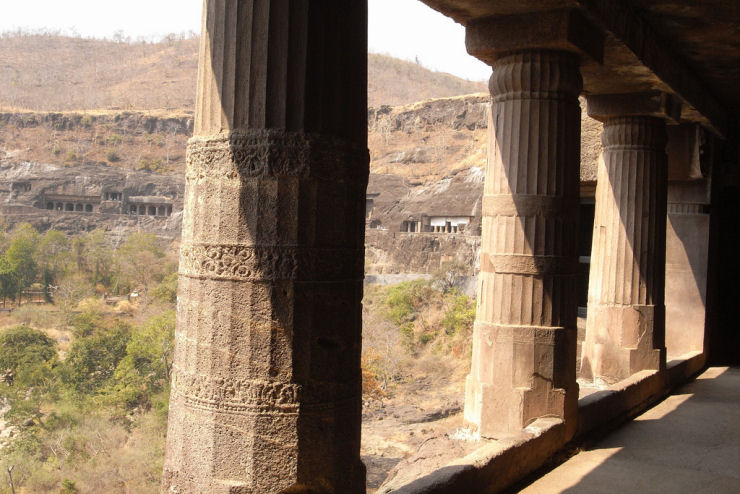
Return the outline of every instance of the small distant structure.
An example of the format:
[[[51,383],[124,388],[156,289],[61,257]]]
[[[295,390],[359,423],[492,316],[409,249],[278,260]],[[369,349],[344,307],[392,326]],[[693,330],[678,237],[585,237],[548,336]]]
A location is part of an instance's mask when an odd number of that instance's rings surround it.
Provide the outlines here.
[[[417,217],[413,216],[409,216],[407,220],[402,221],[400,228],[400,232],[413,233],[440,233],[455,234],[464,232],[473,219],[473,216],[457,216],[427,215],[423,214]]]
[[[173,202],[171,198],[159,196],[129,196],[127,202],[127,210],[129,215],[154,216],[167,217],[171,215],[173,210]]]

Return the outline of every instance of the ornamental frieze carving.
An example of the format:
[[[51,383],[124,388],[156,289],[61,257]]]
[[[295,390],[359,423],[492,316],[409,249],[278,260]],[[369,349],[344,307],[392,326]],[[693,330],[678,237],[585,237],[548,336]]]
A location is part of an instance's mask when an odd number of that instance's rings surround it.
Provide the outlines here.
[[[297,413],[299,408],[301,388],[298,384],[243,379],[231,377],[227,378],[185,373],[175,368],[172,380],[172,393],[182,397],[186,404],[198,408],[236,412],[260,412]]]
[[[314,411],[331,410],[355,406],[360,400],[359,388],[337,383],[322,383],[317,387],[306,387],[292,383],[243,379],[232,377],[213,377],[205,375],[187,373],[175,367],[172,379],[172,394],[182,398],[186,405],[193,408],[239,414],[269,413],[280,414],[296,414],[303,408]]]
[[[186,180],[191,183],[206,180],[233,180],[250,178],[287,176],[318,179],[352,181],[367,181],[368,173],[369,154],[367,149],[339,139],[316,135],[267,129],[261,129],[246,132],[242,131],[214,137],[194,137],[188,142]]]
[[[189,277],[239,281],[275,281],[280,280],[295,281],[362,280],[364,260],[361,251],[349,249],[317,249],[293,247],[265,246],[250,246],[223,244],[207,244],[185,243],[181,248],[180,265],[179,274]]]

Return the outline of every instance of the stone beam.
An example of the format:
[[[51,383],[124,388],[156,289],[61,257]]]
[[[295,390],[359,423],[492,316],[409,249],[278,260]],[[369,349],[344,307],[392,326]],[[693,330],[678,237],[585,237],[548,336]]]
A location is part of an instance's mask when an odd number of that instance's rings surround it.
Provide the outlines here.
[[[725,109],[709,88],[701,81],[700,76],[685,63],[680,56],[673,51],[665,40],[661,39],[646,21],[625,2],[609,0],[577,0],[592,17],[629,49],[639,60],[646,67],[663,83],[698,113],[697,117],[702,123],[720,136],[725,136],[727,127],[727,117]]]
[[[361,310],[364,250],[365,193],[368,175],[366,97],[367,71],[367,1],[206,0],[198,80],[195,133],[188,146],[172,388],[162,492],[255,493],[302,492],[365,493],[365,471],[360,458],[361,392]]]
[[[551,11],[487,17],[470,21],[466,29],[466,47],[470,54],[490,64],[505,54],[527,49],[553,50],[560,51],[572,51],[589,57],[598,63],[602,62],[604,34],[593,26],[578,10],[564,9]]]
[[[513,21],[511,27],[499,22],[497,37],[505,43],[511,43],[504,34],[513,34],[517,31],[531,41],[530,47],[537,46],[545,48],[549,42],[551,48],[573,45],[579,50],[589,52],[588,48],[580,47],[578,40],[568,41],[568,36],[560,35],[560,41],[554,42],[550,39],[560,23],[540,23],[536,20],[550,11],[580,10],[590,26],[607,35],[604,63],[582,67],[585,93],[624,93],[651,90],[659,90],[674,93],[685,102],[684,120],[700,123],[719,136],[725,137],[727,126],[727,111],[697,70],[686,62],[686,55],[675,51],[668,39],[663,39],[656,30],[630,2],[609,0],[522,0],[514,2],[503,0],[422,0],[428,5],[468,27],[477,23],[486,24],[492,19],[508,19]],[[516,21],[528,18],[534,20],[529,24]],[[482,55],[487,59],[491,59],[491,53]]]
[[[665,119],[673,123],[679,123],[682,109],[681,101],[674,96],[662,92],[655,91],[636,94],[624,94],[592,95],[587,98],[587,112],[590,117],[603,122],[618,116],[649,116]]]

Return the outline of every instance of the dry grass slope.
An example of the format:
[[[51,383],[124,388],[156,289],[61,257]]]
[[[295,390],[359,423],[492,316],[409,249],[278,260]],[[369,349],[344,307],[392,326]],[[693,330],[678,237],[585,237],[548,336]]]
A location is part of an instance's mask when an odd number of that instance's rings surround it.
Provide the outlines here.
[[[199,38],[171,37],[158,43],[136,42],[132,43],[68,37],[51,34],[14,34],[0,37],[0,107],[46,111],[108,109],[136,110],[159,109],[190,109],[194,106]],[[417,64],[371,53],[369,57],[369,74],[368,93],[370,106],[405,104],[421,100],[485,91],[484,83],[466,81],[448,74],[431,71]]]

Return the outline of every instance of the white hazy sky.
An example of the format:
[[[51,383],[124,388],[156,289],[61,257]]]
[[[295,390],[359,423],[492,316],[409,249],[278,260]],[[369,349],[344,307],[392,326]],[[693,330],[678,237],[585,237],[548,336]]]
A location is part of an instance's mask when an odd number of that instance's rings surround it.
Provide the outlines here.
[[[119,30],[134,39],[141,37],[160,38],[166,34],[191,31],[200,32],[201,0],[0,0],[0,31],[47,29],[79,34],[86,37],[111,37]],[[419,60],[425,67],[450,73],[470,80],[486,80],[490,75],[490,68],[467,54],[464,47],[464,29],[453,21],[427,7],[417,0],[369,0],[369,48],[371,52],[382,53],[409,60]]]

